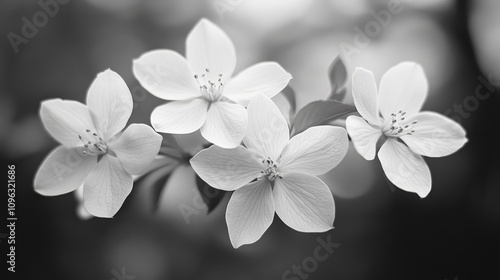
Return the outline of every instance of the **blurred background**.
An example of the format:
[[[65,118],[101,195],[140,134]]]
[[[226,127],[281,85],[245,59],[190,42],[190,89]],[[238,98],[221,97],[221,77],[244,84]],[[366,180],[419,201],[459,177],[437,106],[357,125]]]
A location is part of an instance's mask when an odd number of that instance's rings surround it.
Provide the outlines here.
[[[16,164],[16,208],[18,220],[16,230],[16,276],[20,279],[134,279],[140,280],[179,279],[484,279],[486,275],[497,277],[500,246],[500,148],[496,132],[500,102],[500,2],[495,0],[423,0],[417,1],[315,0],[85,0],[38,0],[4,0],[0,5],[0,122],[0,152],[6,173],[8,164]],[[97,73],[109,68],[121,74],[132,91],[135,109],[130,122],[149,122],[150,111],[161,102],[141,88],[132,73],[132,60],[149,50],[161,48],[172,49],[184,54],[186,35],[201,17],[208,18],[225,30],[235,44],[238,60],[236,72],[260,61],[277,61],[294,76],[291,85],[298,94],[299,107],[329,94],[328,67],[337,55],[342,55],[350,74],[358,65],[372,70],[378,80],[390,67],[406,59],[423,64],[431,88],[424,109],[446,114],[462,124],[468,133],[469,141],[463,149],[447,158],[426,159],[433,175],[433,189],[425,200],[392,187],[387,182],[378,161],[366,162],[351,147],[344,161],[323,178],[334,194],[336,206],[335,230],[320,234],[298,233],[287,227],[276,217],[271,227],[257,243],[234,250],[229,241],[224,216],[229,194],[210,215],[196,203],[196,192],[189,168],[181,167],[171,178],[161,199],[160,211],[153,213],[150,208],[150,191],[147,186],[136,186],[114,219],[79,219],[74,194],[46,198],[34,192],[32,180],[39,164],[57,143],[45,132],[38,116],[40,102],[51,97],[84,101],[87,89]],[[340,244],[324,261],[315,259],[314,251],[320,244],[318,238]],[[0,244],[4,267],[7,243],[3,238]],[[347,102],[352,102],[348,85]],[[182,215],[181,209],[188,209],[189,215]],[[6,208],[6,196],[0,204]],[[294,271],[294,266],[301,266],[300,272]]]

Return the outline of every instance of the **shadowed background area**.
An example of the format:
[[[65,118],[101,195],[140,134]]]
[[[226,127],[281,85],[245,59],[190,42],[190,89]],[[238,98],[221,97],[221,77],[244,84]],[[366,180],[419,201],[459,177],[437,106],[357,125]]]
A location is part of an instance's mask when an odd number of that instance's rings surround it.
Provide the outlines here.
[[[472,1],[432,0],[421,1],[309,0],[211,0],[207,1],[183,0],[39,0],[10,0],[0,3],[0,131],[0,151],[5,172],[8,164],[16,164],[16,278],[11,279],[118,279],[125,273],[139,280],[176,279],[445,279],[482,279],[484,275],[497,275],[500,228],[500,148],[494,131],[498,126],[500,79],[500,2],[493,0]],[[38,116],[40,101],[51,98],[73,99],[84,102],[87,88],[98,73],[110,67],[124,78],[133,94],[134,111],[130,121],[149,123],[150,112],[162,102],[141,88],[132,73],[132,60],[149,50],[164,48],[184,53],[186,35],[198,20],[204,17],[210,19],[228,33],[235,45],[238,59],[236,72],[260,61],[278,61],[293,77],[291,85],[298,95],[298,106],[326,97],[331,90],[326,71],[334,58],[342,54],[350,74],[357,66],[373,70],[378,81],[388,68],[406,59],[423,64],[431,88],[424,109],[442,113],[460,122],[468,132],[469,141],[462,150],[446,158],[426,158],[433,176],[433,189],[426,199],[404,192],[388,184],[377,160],[366,162],[351,146],[345,160],[332,171],[322,177],[332,190],[336,205],[335,229],[321,234],[306,234],[293,231],[276,217],[271,227],[257,243],[234,250],[229,241],[224,215],[229,196],[209,215],[196,202],[194,182],[187,181],[189,169],[178,170],[168,183],[158,213],[151,212],[151,189],[146,185],[136,186],[114,219],[79,219],[76,213],[77,203],[73,194],[46,198],[34,192],[32,180],[39,164],[56,144],[45,131]],[[1,239],[2,269],[6,269],[7,242]],[[320,246],[329,240],[339,245],[333,251]],[[346,102],[352,103],[349,83]],[[1,202],[5,214],[7,195]],[[318,246],[322,247],[320,260],[316,254]]]

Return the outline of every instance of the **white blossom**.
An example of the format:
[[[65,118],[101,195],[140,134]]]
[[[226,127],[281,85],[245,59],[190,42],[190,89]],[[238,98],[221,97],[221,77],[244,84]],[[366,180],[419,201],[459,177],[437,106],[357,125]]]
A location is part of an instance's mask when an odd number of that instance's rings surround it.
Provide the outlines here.
[[[403,190],[416,193],[421,197],[426,197],[431,189],[431,176],[430,171],[422,156],[435,157],[440,157],[452,154],[462,147],[467,141],[464,130],[459,124],[444,116],[433,112],[419,112],[427,96],[428,84],[423,70],[420,65],[410,62],[405,62],[395,66],[387,71],[381,80],[378,92],[374,76],[371,72],[358,67],[354,72],[352,78],[354,102],[361,117],[351,116],[347,118],[346,127],[358,153],[368,160],[374,160],[377,142],[381,140],[383,144],[378,152],[378,158],[387,177],[392,183]]]
[[[317,177],[335,167],[344,157],[348,148],[347,134],[344,128],[329,126],[319,126],[310,128],[290,139],[288,125],[275,104],[267,97],[261,95],[252,100],[248,107],[249,122],[247,135],[244,140],[245,147],[239,146],[233,149],[225,149],[213,146],[201,151],[191,159],[191,165],[198,175],[214,188],[229,191],[234,191],[227,207],[226,219],[231,242],[234,248],[257,241],[272,223],[275,212],[286,225],[300,232],[323,232],[332,228],[335,214],[333,197],[327,185]]]

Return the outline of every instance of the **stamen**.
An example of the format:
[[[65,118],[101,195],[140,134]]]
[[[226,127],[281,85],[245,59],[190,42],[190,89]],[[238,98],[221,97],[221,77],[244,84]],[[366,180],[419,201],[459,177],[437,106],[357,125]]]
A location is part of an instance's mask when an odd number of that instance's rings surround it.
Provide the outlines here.
[[[213,102],[218,100],[222,97],[224,85],[222,79],[223,75],[224,74],[220,73],[216,76],[211,76],[209,68],[205,68],[205,73],[202,73],[201,76],[195,73],[194,77],[200,87],[200,91],[203,97],[209,101]],[[214,82],[216,78],[218,82]],[[212,77],[213,79],[209,78]]]
[[[268,180],[273,181],[277,178],[283,178],[276,164],[269,158],[268,159],[262,160],[262,163],[268,165],[260,172],[264,175],[262,176],[267,176]]]
[[[106,153],[107,151],[107,146],[103,140],[96,132],[93,132],[89,129],[85,129],[88,134],[87,138],[79,134],[78,137],[79,139],[82,143],[84,148],[83,153],[85,155],[101,155]]]
[[[415,132],[414,127],[419,121],[413,121],[410,123],[404,123],[405,119],[406,111],[400,110],[396,113],[391,113],[389,121],[387,119],[386,129],[384,129],[384,135],[391,137],[398,137],[404,135],[411,135]]]

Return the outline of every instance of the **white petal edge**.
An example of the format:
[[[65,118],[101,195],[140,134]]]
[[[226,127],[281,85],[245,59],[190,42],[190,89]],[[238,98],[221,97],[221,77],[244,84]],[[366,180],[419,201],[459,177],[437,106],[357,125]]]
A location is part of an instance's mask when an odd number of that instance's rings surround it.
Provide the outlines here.
[[[114,216],[121,207],[125,200],[132,190],[133,180],[132,176],[123,168],[118,158],[112,156],[106,155],[99,162],[89,175],[84,185],[84,192],[83,199],[86,210],[92,215],[97,217],[110,218]]]
[[[329,171],[339,164],[347,153],[348,147],[348,142],[347,133],[344,128],[331,126],[317,126],[309,128],[303,132],[291,138],[289,142],[283,151],[279,165],[280,171],[285,172],[298,172],[313,175],[320,175]]]
[[[227,191],[235,190],[249,183],[260,175],[263,167],[255,155],[245,148],[241,146],[231,149],[225,149],[214,145],[197,153],[190,161],[192,167],[199,176],[212,187]]]
[[[167,100],[184,100],[194,98],[201,96],[199,86],[194,77],[194,73],[186,59],[176,52],[169,50],[153,50],[143,54],[133,62],[133,73],[142,86],[153,95],[159,98]]]
[[[76,214],[79,219],[84,220],[88,220],[94,217],[93,215],[92,215],[88,212],[83,204],[83,201],[77,204],[76,210]]]
[[[355,116],[349,116],[346,120],[346,127],[349,134],[356,150],[361,156],[367,160],[372,160],[375,158],[376,150],[376,145],[382,134],[381,129],[374,127],[366,122],[365,119]]]
[[[76,211],[76,216],[82,220],[88,220],[94,217],[85,209],[85,208],[83,204],[83,185],[82,185],[79,187],[73,192],[77,202]]]
[[[64,145],[70,147],[83,146],[82,140],[79,139],[79,135],[86,137],[88,134],[86,130],[96,131],[90,112],[86,106],[80,102],[67,100],[55,99],[42,101],[40,111],[40,116],[44,126],[51,136]]]
[[[108,146],[116,155],[127,172],[133,175],[138,175],[140,174],[149,167],[157,155],[159,151],[162,140],[162,136],[157,133],[150,127],[144,124],[131,124],[119,137],[116,141],[112,142]]]
[[[408,147],[394,139],[389,138],[382,146],[378,153],[378,156],[385,174],[390,181],[396,186],[404,191],[416,193],[418,195],[422,198],[426,197],[430,193],[432,183],[430,171],[426,163],[421,156],[411,151]]]
[[[242,106],[238,104],[234,104],[227,102],[215,102],[211,104],[207,114],[205,123],[200,130],[201,134],[206,140],[223,148],[234,148],[239,145],[240,145],[246,133],[248,117],[246,109]]]
[[[408,119],[408,122],[417,121],[413,128],[416,131],[409,135],[402,136],[401,139],[415,152],[421,155],[431,157],[441,157],[449,155],[460,149],[467,141],[465,130],[456,122],[442,115],[432,112],[421,112]]]
[[[104,140],[109,140],[125,127],[133,109],[133,102],[131,93],[125,82],[120,75],[109,69],[97,75],[97,76],[91,85],[88,91],[86,101],[96,127],[103,136]]]
[[[199,129],[205,123],[209,103],[205,99],[197,98],[196,99],[179,101],[173,101],[159,106],[154,109],[151,115],[151,122],[154,129],[159,132],[178,134],[186,134],[191,133]]]
[[[379,92],[379,108],[384,119],[390,119],[391,113],[396,113],[400,110],[405,111],[410,116],[419,112],[427,96],[428,90],[428,82],[423,69],[419,64],[412,62],[403,62],[389,69],[383,76],[380,83]]]
[[[275,209],[272,190],[270,183],[267,179],[262,179],[247,185],[237,190],[233,193],[227,206],[226,215],[226,219],[230,240],[235,249],[243,245],[253,243],[259,240],[272,223],[274,216]]]
[[[234,46],[231,40],[223,30],[207,19],[201,19],[195,26],[188,35],[186,41],[186,57],[195,73],[199,75],[206,74],[207,77],[213,81],[217,80],[219,74],[222,74],[223,81],[227,81],[231,76],[236,66],[236,54]],[[205,71],[209,68],[209,72]]]
[[[34,179],[34,187],[35,191],[42,195],[49,196],[61,195],[75,190],[82,185],[95,165],[97,164],[97,156],[85,156],[80,148],[68,148],[63,146],[59,146],[49,153],[39,168]]]
[[[224,96],[246,107],[253,98],[259,94],[262,94],[270,98],[282,91],[293,77],[288,73],[276,62],[263,62],[254,65],[246,69],[241,72],[227,83],[224,88]]]
[[[273,102],[270,98],[262,95],[257,95],[250,103],[247,109],[248,115],[248,129],[244,141],[245,145],[265,159],[268,157],[275,161],[278,159],[289,140],[289,130],[287,122],[277,106]]]
[[[317,177],[310,175],[299,173],[289,173],[281,179],[276,179],[273,192],[276,210],[277,214],[284,223],[295,230],[301,232],[323,232],[332,229],[335,216],[335,207],[333,197],[327,185]]]
[[[378,125],[381,123],[379,115],[378,100],[377,91],[377,87],[374,76],[372,72],[361,68],[356,68],[352,76],[352,93],[354,101],[356,108],[362,117],[366,120],[373,125]]]

